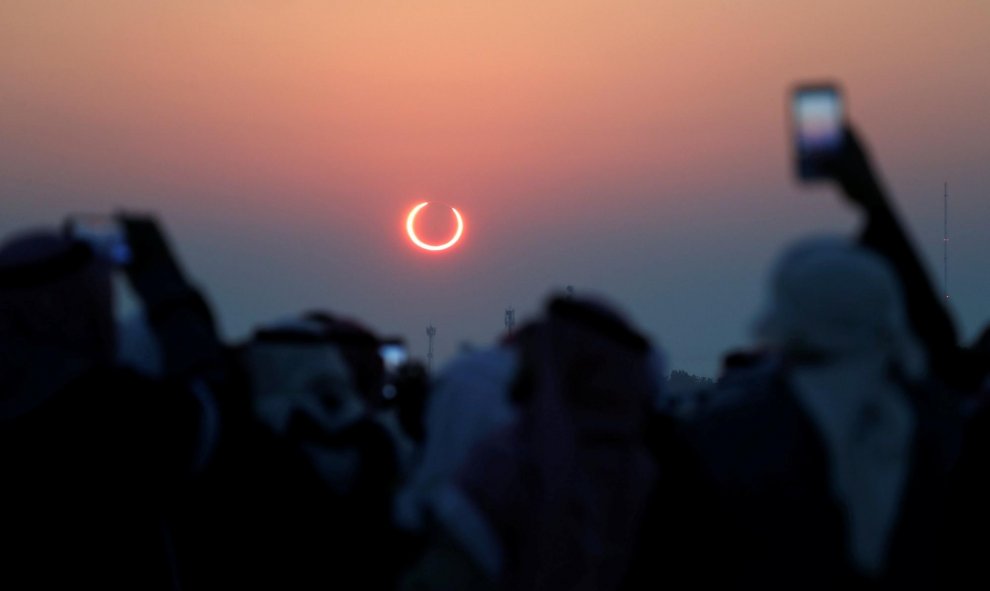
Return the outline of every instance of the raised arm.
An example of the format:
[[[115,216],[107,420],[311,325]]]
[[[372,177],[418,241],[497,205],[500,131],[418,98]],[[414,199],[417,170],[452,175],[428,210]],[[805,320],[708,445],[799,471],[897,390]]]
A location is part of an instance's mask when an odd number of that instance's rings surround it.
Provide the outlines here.
[[[896,271],[903,285],[908,316],[915,332],[927,351],[932,372],[946,382],[953,383],[959,376],[959,345],[955,327],[941,298],[937,294],[921,261],[870,163],[869,157],[852,128],[846,128],[845,147],[834,163],[834,177],[839,184],[846,198],[865,213],[865,222],[859,239],[862,244],[887,258]]]
[[[188,379],[211,369],[220,362],[221,349],[212,314],[203,296],[186,278],[172,253],[158,224],[150,217],[121,216],[133,260],[125,269],[129,281],[143,302],[148,320],[162,349],[167,377]]]

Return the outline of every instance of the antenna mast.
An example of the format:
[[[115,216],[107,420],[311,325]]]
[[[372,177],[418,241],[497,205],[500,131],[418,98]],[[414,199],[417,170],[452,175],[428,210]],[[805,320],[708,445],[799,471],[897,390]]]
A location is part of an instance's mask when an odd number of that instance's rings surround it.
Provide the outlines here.
[[[505,310],[505,323],[506,333],[511,336],[515,322],[515,313],[514,308],[510,306],[510,307]]]
[[[948,275],[948,252],[949,244],[948,221],[948,201],[947,182],[945,182],[944,187],[944,238],[943,243],[944,249],[944,270],[943,285],[944,297],[947,302],[949,300]]]
[[[432,373],[432,364],[434,353],[434,338],[436,334],[436,329],[431,323],[426,329],[426,333],[428,336],[429,341],[427,358],[428,364],[428,373]]]

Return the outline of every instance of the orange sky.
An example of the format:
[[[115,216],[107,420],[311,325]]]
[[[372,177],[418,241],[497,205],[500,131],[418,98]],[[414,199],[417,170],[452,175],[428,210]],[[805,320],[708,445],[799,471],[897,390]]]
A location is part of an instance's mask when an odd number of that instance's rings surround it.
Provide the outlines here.
[[[180,240],[184,255],[217,300],[229,334],[242,334],[255,322],[315,303],[356,315],[382,330],[406,333],[419,347],[420,325],[432,320],[447,329],[446,355],[460,338],[486,343],[497,332],[505,304],[531,311],[550,287],[570,284],[612,296],[694,370],[711,372],[718,351],[745,338],[745,324],[759,300],[763,270],[786,240],[811,230],[849,231],[855,218],[823,189],[807,192],[792,182],[784,116],[786,89],[797,80],[827,76],[843,81],[852,117],[867,136],[934,269],[940,259],[941,183],[948,179],[953,191],[959,290],[955,306],[968,335],[986,320],[990,281],[980,276],[990,198],[990,4],[977,1],[791,2],[787,1],[435,2],[61,2],[6,0],[0,8],[0,231],[53,219],[71,210],[105,210],[118,205],[159,210]],[[427,260],[408,249],[400,228],[409,205],[429,197],[462,209],[472,228],[458,256]],[[263,288],[259,260],[287,269],[283,289]],[[732,311],[713,320],[704,308],[726,308]],[[407,299],[395,302],[396,282]]]

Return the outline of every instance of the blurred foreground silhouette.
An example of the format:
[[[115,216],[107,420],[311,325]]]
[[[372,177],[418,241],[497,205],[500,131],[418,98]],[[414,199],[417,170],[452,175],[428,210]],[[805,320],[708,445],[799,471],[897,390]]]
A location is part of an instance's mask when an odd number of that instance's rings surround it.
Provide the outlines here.
[[[101,238],[70,224],[63,230],[31,230],[9,237],[0,247],[0,466],[3,474],[3,588],[146,588],[563,589],[607,590],[720,585],[736,588],[854,588],[984,586],[990,429],[985,393],[990,337],[963,347],[855,133],[847,127],[842,151],[823,168],[865,220],[859,237],[810,237],[788,248],[775,264],[750,349],[727,352],[718,381],[693,381],[683,372],[667,375],[663,354],[608,303],[567,293],[550,297],[544,310],[501,343],[463,354],[432,377],[417,360],[387,365],[383,347],[394,344],[356,321],[325,311],[311,311],[260,325],[246,342],[224,344],[217,336],[209,304],[175,258],[162,229],[152,217],[112,216]],[[113,302],[124,290],[141,303],[140,316],[115,319]]]

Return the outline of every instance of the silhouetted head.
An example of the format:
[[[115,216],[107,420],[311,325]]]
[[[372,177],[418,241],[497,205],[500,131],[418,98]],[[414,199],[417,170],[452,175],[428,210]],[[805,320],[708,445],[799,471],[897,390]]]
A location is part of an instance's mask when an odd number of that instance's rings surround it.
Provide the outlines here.
[[[320,322],[327,339],[335,344],[348,365],[354,385],[367,403],[373,407],[377,407],[383,403],[382,393],[385,382],[385,369],[383,360],[380,354],[381,339],[368,328],[353,320],[341,318],[320,312],[308,314],[308,318]]]
[[[0,340],[28,347],[40,346],[62,350],[100,362],[108,362],[113,359],[115,345],[112,290],[110,267],[94,255],[88,246],[52,232],[34,231],[17,236],[0,246]]]
[[[659,390],[658,372],[654,366],[657,361],[650,342],[613,308],[599,301],[569,296],[554,297],[547,303],[545,318],[523,326],[512,343],[521,351],[523,361],[513,392],[514,399],[523,403],[540,383],[539,374],[551,373],[569,404],[586,412],[624,415],[635,421],[641,417],[641,413],[656,401]]]
[[[113,364],[116,346],[110,267],[92,253],[87,245],[73,241],[53,232],[33,231],[16,236],[0,246],[0,382],[3,394],[0,398],[0,415],[15,416],[28,411],[73,379],[94,366]]]
[[[284,322],[264,327],[257,331],[254,339],[267,342],[284,342],[317,344],[332,346],[345,364],[351,384],[367,405],[377,407],[383,403],[382,391],[385,384],[385,368],[380,353],[381,339],[369,329],[354,321],[337,317],[324,312],[310,312]]]
[[[922,372],[924,363],[907,321],[900,284],[894,272],[883,258],[873,252],[838,237],[804,239],[787,250],[775,266],[771,275],[767,305],[756,327],[757,336],[771,349],[798,363],[819,364],[836,362],[869,354],[881,354],[915,378]]]
[[[518,353],[519,367],[512,392],[518,414],[512,422],[475,443],[468,460],[462,465],[455,485],[462,499],[445,505],[443,496],[435,504],[435,514],[478,564],[504,588],[616,588],[626,563],[628,541],[635,538],[636,525],[654,483],[655,467],[646,445],[648,422],[660,387],[655,354],[648,340],[611,307],[584,297],[557,297],[548,302],[543,317],[521,329],[511,345]],[[498,551],[490,551],[493,539],[500,544]],[[487,533],[470,522],[491,528]],[[457,511],[459,503],[471,511]]]

